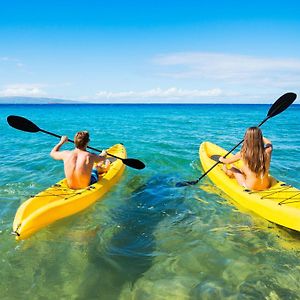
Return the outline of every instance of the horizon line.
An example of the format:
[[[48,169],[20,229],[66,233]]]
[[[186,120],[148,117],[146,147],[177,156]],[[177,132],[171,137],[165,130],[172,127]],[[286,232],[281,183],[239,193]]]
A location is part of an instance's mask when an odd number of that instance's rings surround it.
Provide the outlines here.
[[[217,102],[209,103],[205,102],[201,103],[197,102],[179,102],[175,103],[169,102],[142,102],[144,103],[138,102],[117,102],[113,103],[103,102],[99,103],[93,102],[78,102],[62,103],[56,102],[58,103],[52,102],[54,103],[0,103],[0,105],[272,105],[273,103],[253,103],[244,102],[240,103],[232,102]],[[290,104],[292,105],[300,105],[300,104],[296,103]]]

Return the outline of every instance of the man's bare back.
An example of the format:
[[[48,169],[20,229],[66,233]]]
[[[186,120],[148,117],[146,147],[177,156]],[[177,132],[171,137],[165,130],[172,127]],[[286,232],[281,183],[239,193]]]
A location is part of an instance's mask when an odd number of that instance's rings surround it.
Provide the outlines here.
[[[86,151],[86,147],[82,149],[75,148],[74,150],[70,151],[60,151],[61,146],[68,141],[68,137],[63,136],[58,144],[54,147],[50,153],[51,157],[57,160],[63,160],[64,164],[64,168],[65,174],[67,181],[69,187],[73,189],[79,189],[87,187],[90,183],[92,169],[94,164],[105,160],[105,155],[99,156],[90,152]]]

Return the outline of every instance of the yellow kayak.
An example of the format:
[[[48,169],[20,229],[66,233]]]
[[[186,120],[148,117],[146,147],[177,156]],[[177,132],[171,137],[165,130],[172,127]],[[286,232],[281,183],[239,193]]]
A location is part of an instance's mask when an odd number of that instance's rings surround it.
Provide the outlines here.
[[[16,236],[17,240],[25,239],[40,229],[58,220],[82,211],[91,205],[106,193],[120,178],[125,168],[125,166],[121,160],[117,159],[112,162],[108,171],[102,175],[99,175],[99,179],[98,182],[83,189],[73,190],[68,187],[65,178],[52,186],[32,197],[23,203],[21,205],[17,210],[13,224],[13,232]],[[126,148],[121,144],[116,144],[107,150],[110,154],[115,155],[121,158],[126,158]]]
[[[300,190],[297,189],[289,185],[270,176],[271,182],[271,186],[269,189],[262,191],[257,191],[246,189],[238,184],[236,180],[227,176],[222,169],[222,164],[220,163],[207,174],[212,181],[212,182],[229,196],[237,203],[245,208],[270,221],[288,228],[295,230],[300,231]],[[224,156],[227,152],[227,151],[212,143],[208,142],[203,142],[200,146],[199,151],[200,161],[205,172],[217,162],[213,158],[214,155],[219,155]],[[235,163],[236,167],[241,167],[241,162]],[[227,156],[230,157],[231,154]]]

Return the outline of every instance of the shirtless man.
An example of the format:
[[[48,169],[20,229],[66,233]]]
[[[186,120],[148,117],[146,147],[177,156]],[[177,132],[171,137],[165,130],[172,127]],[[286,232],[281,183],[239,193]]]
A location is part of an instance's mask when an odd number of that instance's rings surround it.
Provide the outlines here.
[[[93,169],[94,163],[98,163],[106,161],[106,152],[104,151],[99,155],[94,154],[87,151],[86,149],[89,142],[89,133],[86,131],[81,131],[76,133],[74,140],[75,145],[75,149],[71,151],[60,151],[61,146],[68,141],[68,136],[62,136],[60,142],[51,150],[50,155],[53,159],[58,160],[63,160],[64,164],[64,168],[65,174],[69,188],[74,189],[79,189],[84,188],[91,184],[98,182],[98,172],[96,168]]]

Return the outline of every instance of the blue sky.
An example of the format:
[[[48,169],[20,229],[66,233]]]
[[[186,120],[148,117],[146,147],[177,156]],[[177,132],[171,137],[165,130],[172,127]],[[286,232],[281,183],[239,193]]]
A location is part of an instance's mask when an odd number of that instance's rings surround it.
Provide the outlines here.
[[[17,0],[15,1],[2,1],[0,5],[0,96],[52,97],[97,102],[203,102],[207,103],[224,102],[244,102],[271,103],[286,91],[300,92],[300,1],[210,1],[146,1],[67,1],[61,0],[43,1]]]

